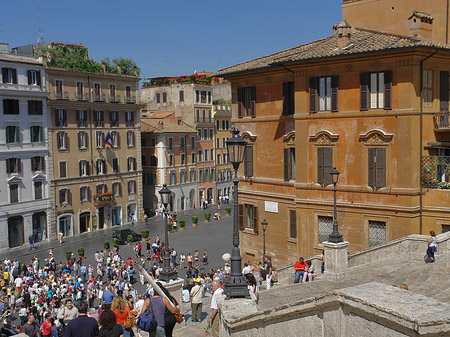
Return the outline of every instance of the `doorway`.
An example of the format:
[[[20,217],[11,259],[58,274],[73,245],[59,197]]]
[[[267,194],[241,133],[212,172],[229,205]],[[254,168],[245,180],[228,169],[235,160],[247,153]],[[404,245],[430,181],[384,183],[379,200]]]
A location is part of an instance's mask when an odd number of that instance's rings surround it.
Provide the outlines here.
[[[90,214],[89,212],[85,212],[80,214],[79,219],[80,229],[80,233],[83,233],[89,231],[90,227]]]
[[[33,220],[33,227],[32,231],[35,242],[43,241],[47,239],[46,233],[48,232],[46,231],[47,225],[46,226],[47,221],[46,212],[39,212],[39,213],[35,213],[34,212],[32,222]]]
[[[100,207],[99,209],[98,207],[98,227],[99,229],[103,229],[104,227],[105,216],[104,207]]]
[[[64,237],[71,236],[73,235],[72,228],[72,216],[70,215],[64,215],[59,218],[59,230],[63,235]]]
[[[17,217],[12,217],[8,219],[8,235],[9,247],[11,248],[21,246],[24,244],[24,226],[23,217],[21,216],[15,216]]]

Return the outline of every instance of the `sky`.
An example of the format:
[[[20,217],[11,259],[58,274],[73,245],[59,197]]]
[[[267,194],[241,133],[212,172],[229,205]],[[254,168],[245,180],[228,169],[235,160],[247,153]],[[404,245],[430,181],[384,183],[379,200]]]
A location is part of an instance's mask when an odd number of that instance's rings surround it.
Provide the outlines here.
[[[294,0],[289,1],[283,0],[272,1],[264,0],[231,0],[225,1],[207,0],[130,0],[126,1],[110,0],[0,0],[0,42],[9,43],[11,48],[28,44],[36,44],[39,30],[39,20],[44,43],[61,42],[78,44],[82,43],[89,48],[89,57],[97,61],[107,57],[111,58],[121,57],[133,59],[141,69],[141,78],[188,75],[194,72],[206,71],[215,72],[220,69],[331,35],[333,24],[341,20],[341,0],[324,0],[316,1]]]

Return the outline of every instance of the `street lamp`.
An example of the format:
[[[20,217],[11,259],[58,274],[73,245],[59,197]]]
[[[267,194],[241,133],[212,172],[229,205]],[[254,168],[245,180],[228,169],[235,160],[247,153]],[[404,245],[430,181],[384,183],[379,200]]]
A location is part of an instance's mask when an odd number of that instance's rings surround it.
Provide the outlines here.
[[[171,265],[170,267],[169,245],[168,230],[167,225],[167,221],[165,221],[165,248],[163,262],[163,268],[161,272],[160,270],[159,276],[159,280],[166,282],[177,279],[176,271],[172,270]],[[163,188],[159,192],[161,197],[161,201],[164,206],[164,210],[167,216],[168,213],[167,210],[167,205],[169,204],[169,200],[171,192],[171,190],[167,188],[167,184],[163,184]]]
[[[262,223],[261,223],[263,231],[263,261],[265,261],[266,254],[265,243],[265,233],[267,228],[268,222],[267,224],[266,219],[264,219]]]
[[[242,274],[241,269],[241,257],[239,247],[238,215],[238,185],[239,181],[238,176],[238,171],[239,165],[243,162],[246,145],[247,145],[246,141],[239,136],[239,130],[235,128],[232,132],[232,137],[226,142],[229,159],[233,166],[235,173],[233,180],[234,187],[233,192],[234,196],[233,231],[233,247],[231,257],[231,274],[226,278],[224,286],[224,291],[227,299],[236,298],[250,298],[247,280]]]
[[[332,171],[330,173],[334,187],[334,212],[333,229],[332,233],[329,235],[328,242],[334,243],[338,243],[343,242],[343,240],[342,236],[338,231],[337,213],[336,202],[336,184],[338,183],[340,172],[337,171],[335,166]]]

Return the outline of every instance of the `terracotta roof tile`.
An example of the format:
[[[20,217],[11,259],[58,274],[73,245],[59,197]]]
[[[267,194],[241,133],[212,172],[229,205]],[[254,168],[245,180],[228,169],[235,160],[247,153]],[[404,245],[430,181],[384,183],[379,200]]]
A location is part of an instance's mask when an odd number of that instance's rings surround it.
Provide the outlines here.
[[[160,133],[197,133],[197,130],[187,125],[183,124],[179,125],[171,122],[166,119],[160,118],[141,118],[141,132],[150,132],[162,134]],[[159,123],[162,122],[163,124]]]

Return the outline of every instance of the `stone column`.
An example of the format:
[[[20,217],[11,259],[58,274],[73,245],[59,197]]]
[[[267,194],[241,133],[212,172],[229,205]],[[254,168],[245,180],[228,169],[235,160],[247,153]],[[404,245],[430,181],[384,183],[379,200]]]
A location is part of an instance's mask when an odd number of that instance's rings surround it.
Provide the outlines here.
[[[184,283],[184,279],[179,278],[175,280],[170,280],[168,283],[163,281],[160,281],[161,283],[177,301],[180,305],[181,306],[183,302],[182,299],[182,287]]]
[[[348,265],[348,252],[347,248],[349,243],[346,241],[338,243],[331,243],[327,241],[323,243],[325,254],[325,264],[324,279],[329,281],[338,282],[343,281],[347,279]]]

